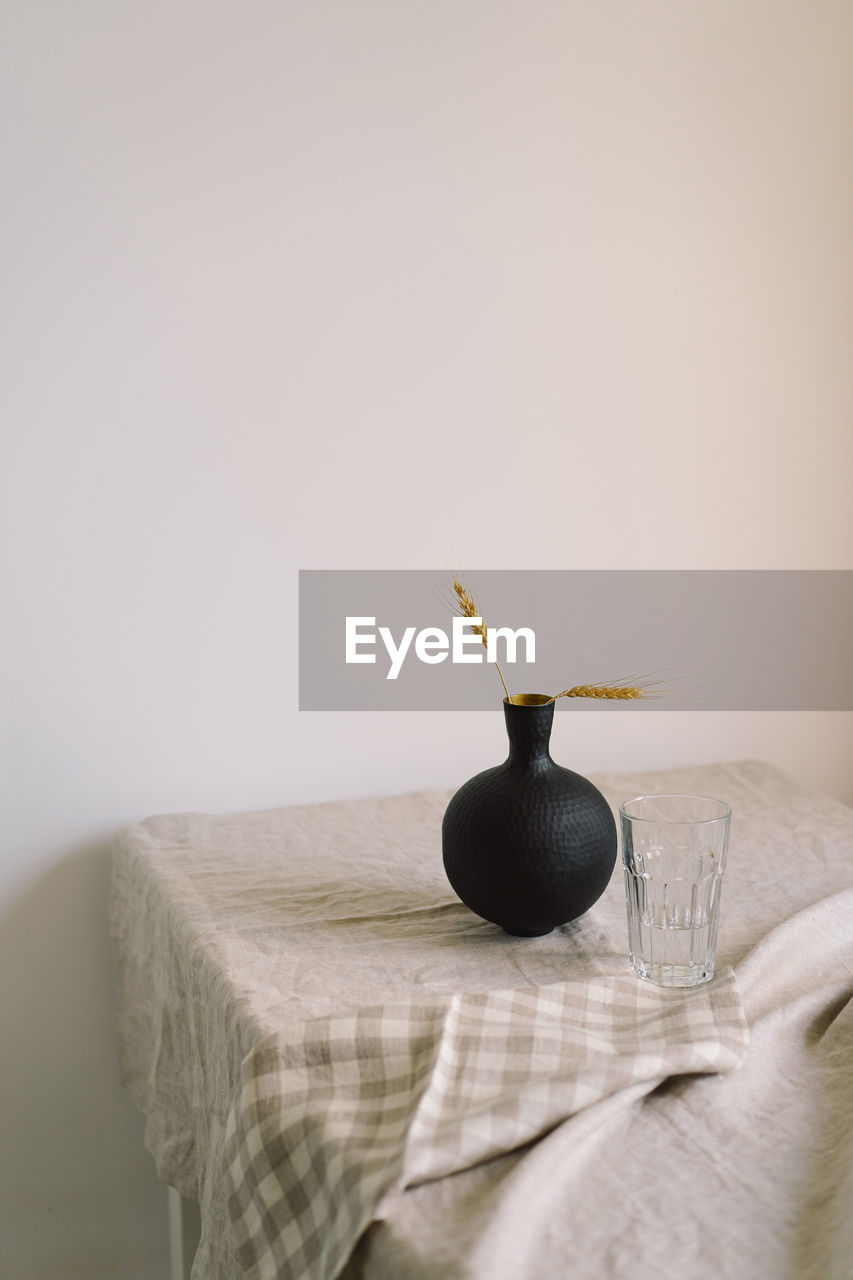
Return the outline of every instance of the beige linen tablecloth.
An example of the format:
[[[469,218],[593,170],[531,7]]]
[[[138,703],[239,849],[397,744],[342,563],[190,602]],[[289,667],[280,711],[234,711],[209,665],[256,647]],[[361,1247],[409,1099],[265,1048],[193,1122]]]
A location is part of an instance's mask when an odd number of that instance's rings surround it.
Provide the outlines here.
[[[121,833],[115,856],[111,915],[118,968],[118,1027],[123,1081],[147,1116],[146,1141],[162,1178],[201,1203],[203,1232],[193,1280],[235,1280],[239,1275],[332,1275],[356,1238],[346,1280],[459,1277],[505,1280],[542,1274],[638,1280],[689,1274],[695,1280],[850,1280],[853,1260],[853,811],[759,762],[594,779],[614,805],[641,792],[690,791],[719,796],[733,805],[732,842],[724,890],[717,962],[734,966],[742,1000],[731,1002],[731,978],[682,998],[637,983],[627,970],[622,872],[589,914],[542,939],[514,939],[473,915],[452,895],[441,865],[440,822],[450,793],[427,793],[231,816],[173,815],[149,820]],[[317,1239],[341,1238],[339,1258],[317,1249],[289,1264],[265,1250],[269,1232],[245,1226],[265,1205],[248,1192],[252,1159],[263,1148],[263,1197],[297,1194],[287,1211],[299,1220],[294,1136],[275,1146],[294,1118],[295,1081],[315,1080],[317,1037],[359,1009],[366,1038],[345,1033],[338,1043],[376,1043],[367,1008],[410,1012],[445,1032],[449,1008],[469,1043],[471,1022],[501,1008],[501,1041],[536,1008],[563,1002],[544,1111],[523,1090],[542,1088],[540,1053],[513,1080],[512,1122],[495,1145],[458,1123],[449,1163],[433,1138],[419,1146],[393,1129],[387,1171],[369,1196],[359,1163],[343,1219],[335,1179],[320,1179],[310,1200],[323,1206]],[[617,1005],[631,991],[694,1014],[705,1033],[682,1035],[691,1018],[632,1040],[631,1062],[662,1045],[658,1068],[609,1074],[607,1085],[578,1099],[571,1065],[597,1027],[588,1010]],[[339,1169],[327,1129],[314,1127],[313,1169]],[[738,1070],[737,1026],[742,1009],[751,1030],[751,1048]],[[713,1033],[712,1061],[678,1056],[702,1043]],[[734,1019],[709,1004],[724,987]],[[610,1022],[630,1037],[631,1013],[624,1010]],[[347,1233],[332,1230],[354,1212]],[[361,1080],[365,1055],[354,1053]]]
[[[471,1168],[536,1140],[573,1116],[611,1096],[634,1097],[676,1074],[732,1070],[741,1064],[748,1044],[748,1031],[734,975],[730,969],[722,979],[692,994],[660,992],[629,977],[589,978],[569,982],[360,1007],[352,1012],[295,1022],[261,1044],[243,1063],[243,1085],[230,1114],[225,1155],[225,1183],[237,1262],[250,1280],[337,1279],[357,1242],[390,1194]]]

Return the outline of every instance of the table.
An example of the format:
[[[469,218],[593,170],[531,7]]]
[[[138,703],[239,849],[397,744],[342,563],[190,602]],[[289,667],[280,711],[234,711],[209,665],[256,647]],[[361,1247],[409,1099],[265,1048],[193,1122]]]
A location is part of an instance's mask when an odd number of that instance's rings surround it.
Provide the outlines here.
[[[392,1196],[361,1238],[343,1275],[349,1280],[523,1277],[544,1274],[633,1280],[690,1273],[694,1280],[851,1280],[853,1265],[853,811],[761,762],[751,761],[593,779],[614,807],[636,794],[672,791],[718,795],[733,806],[732,837],[718,944],[718,965],[734,965],[752,1041],[744,1066],[728,1075],[681,1075],[637,1096],[628,1093],[584,1110],[526,1147]],[[202,1227],[193,1280],[234,1280],[241,1275],[231,1236],[222,1169],[228,1123],[246,1057],[283,1026],[359,1006],[463,991],[522,988],[626,974],[624,896],[619,868],[602,900],[581,919],[539,939],[512,939],[459,904],[443,875],[439,824],[451,792],[421,793],[233,815],[182,814],[151,818],[120,833],[114,856],[111,919],[118,974],[118,1033],[122,1081],[146,1117],[145,1141],[163,1181],[200,1205]]]

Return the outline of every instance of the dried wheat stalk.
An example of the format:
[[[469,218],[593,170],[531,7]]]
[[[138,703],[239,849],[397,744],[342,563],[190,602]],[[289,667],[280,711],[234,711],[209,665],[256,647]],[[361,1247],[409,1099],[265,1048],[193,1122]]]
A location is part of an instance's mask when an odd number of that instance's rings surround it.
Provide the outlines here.
[[[646,677],[622,679],[574,686],[550,697],[543,695],[543,700],[552,701],[562,697],[622,700],[634,700],[658,697],[660,693],[651,692],[652,688],[663,683],[659,680],[652,680]],[[452,582],[453,595],[449,601],[451,611],[460,613],[467,618],[479,617],[482,622],[469,624],[470,630],[481,637],[483,645],[487,648],[488,629],[468,587],[455,575]],[[508,702],[520,705],[527,695],[510,696],[500,665],[495,664]]]
[[[457,606],[462,615],[469,618],[479,617],[482,621],[478,624],[469,624],[471,631],[481,637],[483,645],[487,648],[488,628],[473,599],[472,595],[458,579],[454,577],[453,586]],[[495,662],[507,700],[511,702],[512,700],[499,665]]]

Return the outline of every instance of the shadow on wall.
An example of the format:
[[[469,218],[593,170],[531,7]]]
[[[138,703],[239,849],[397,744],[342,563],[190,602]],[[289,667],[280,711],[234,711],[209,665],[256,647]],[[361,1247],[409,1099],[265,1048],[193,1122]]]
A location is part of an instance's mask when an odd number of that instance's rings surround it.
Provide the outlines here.
[[[107,917],[110,868],[110,843],[102,841],[68,854],[0,920],[0,981],[3,985],[0,1077],[3,1105],[0,1124],[0,1274],[26,1280],[100,1280],[107,1277],[142,1280],[169,1274],[165,1190],[155,1177],[153,1162],[143,1148],[143,1121],[119,1086],[114,1036],[114,977]]]

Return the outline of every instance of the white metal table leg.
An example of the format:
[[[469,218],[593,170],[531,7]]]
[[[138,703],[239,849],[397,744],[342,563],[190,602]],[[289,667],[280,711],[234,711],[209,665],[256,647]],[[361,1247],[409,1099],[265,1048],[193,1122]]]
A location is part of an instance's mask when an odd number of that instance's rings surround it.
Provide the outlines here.
[[[200,1217],[198,1205],[193,1201],[183,1197],[173,1188],[168,1186],[168,1212],[171,1276],[171,1280],[190,1280],[192,1264],[200,1236]]]

